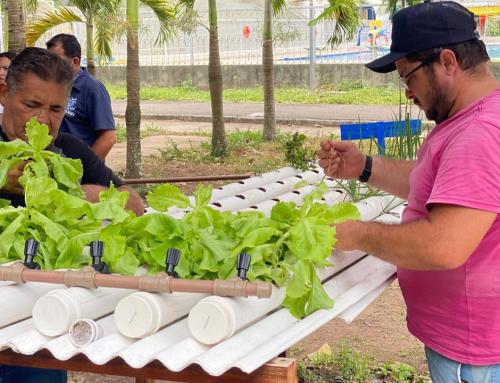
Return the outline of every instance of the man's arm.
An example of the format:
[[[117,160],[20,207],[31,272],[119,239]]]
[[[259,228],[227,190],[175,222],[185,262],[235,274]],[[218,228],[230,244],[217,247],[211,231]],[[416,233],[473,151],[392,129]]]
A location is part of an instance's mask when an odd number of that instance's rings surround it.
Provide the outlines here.
[[[338,178],[348,180],[357,180],[363,171],[366,159],[366,155],[362,153],[354,143],[345,141],[322,141],[320,148],[317,152],[319,164],[324,170],[325,174],[334,178]],[[409,175],[415,165],[415,161],[409,161],[389,159],[384,157],[373,157],[372,172],[368,183],[391,194],[407,199],[409,191]]]
[[[337,243],[335,248],[339,250],[361,250],[401,267],[409,269],[421,270],[438,269],[454,269],[465,263],[484,237],[496,218],[497,213],[453,205],[438,204],[434,206],[427,218],[399,225],[390,225],[372,222],[358,222],[350,221],[336,226]]]
[[[92,147],[93,150],[103,161],[113,146],[116,142],[116,131],[113,129],[107,129],[105,130],[100,130],[97,132],[98,136]]]
[[[416,161],[410,160],[398,160],[377,156],[373,158],[372,169],[372,173],[368,181],[368,184],[404,199],[408,198],[409,191],[410,187],[409,178],[411,172],[415,166]]]
[[[117,188],[120,191],[125,191],[129,193],[129,198],[125,208],[132,211],[138,216],[144,215],[144,205],[141,198],[135,190],[126,186],[122,186]],[[85,199],[90,202],[99,202],[99,193],[108,189],[105,187],[100,185],[96,185],[84,184],[86,185],[81,185],[83,190],[85,193]]]

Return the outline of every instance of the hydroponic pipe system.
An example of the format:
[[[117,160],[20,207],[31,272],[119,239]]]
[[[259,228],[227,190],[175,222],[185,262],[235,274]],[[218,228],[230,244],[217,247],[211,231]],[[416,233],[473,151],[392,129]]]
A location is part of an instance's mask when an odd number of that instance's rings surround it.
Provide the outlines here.
[[[163,183],[195,182],[212,181],[235,180],[240,180],[247,179],[255,175],[251,173],[247,173],[245,174],[236,174],[212,176],[201,176],[181,177],[159,178],[153,178],[131,179],[123,179],[125,184],[148,184],[155,183],[153,184]]]
[[[223,296],[245,297],[254,296],[261,298],[270,298],[272,291],[272,284],[268,282],[249,282],[245,279],[249,264],[246,260],[248,254],[239,254],[237,266],[239,278],[227,280],[190,280],[177,278],[174,270],[179,260],[180,252],[176,249],[168,249],[166,263],[166,273],[162,273],[152,276],[126,276],[114,274],[107,274],[107,265],[101,261],[103,249],[103,242],[95,241],[90,244],[92,259],[92,267],[85,267],[80,270],[50,271],[41,270],[39,265],[33,261],[38,248],[38,243],[33,240],[27,240],[25,247],[25,263],[17,262],[9,266],[0,266],[0,280],[20,283],[31,282],[38,282],[56,284],[94,289],[98,287],[105,287],[140,290],[140,291],[169,293],[178,292],[201,293]],[[242,257],[245,261],[241,262]]]

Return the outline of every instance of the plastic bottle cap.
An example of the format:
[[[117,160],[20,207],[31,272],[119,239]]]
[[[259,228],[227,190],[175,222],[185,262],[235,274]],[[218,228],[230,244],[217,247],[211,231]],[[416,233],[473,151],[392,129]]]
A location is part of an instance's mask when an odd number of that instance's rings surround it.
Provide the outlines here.
[[[77,303],[68,296],[64,290],[53,290],[38,299],[34,305],[32,315],[35,326],[41,333],[47,336],[59,336],[67,332],[74,321],[79,318],[79,311]]]
[[[103,329],[98,323],[93,320],[87,319],[79,319],[71,324],[68,334],[70,340],[72,344],[76,347],[81,347],[91,343],[96,340],[102,337],[103,333]]]
[[[161,309],[155,299],[149,296],[149,293],[138,292],[130,295],[122,299],[118,304],[115,309],[114,315],[115,323],[120,333],[125,336],[132,338],[142,338],[151,334],[157,331],[160,323]]]
[[[203,344],[210,345],[216,344],[230,337],[236,331],[236,319],[232,308],[226,299],[231,298],[213,297],[207,297],[199,302],[192,308],[188,317],[188,324],[192,337]]]

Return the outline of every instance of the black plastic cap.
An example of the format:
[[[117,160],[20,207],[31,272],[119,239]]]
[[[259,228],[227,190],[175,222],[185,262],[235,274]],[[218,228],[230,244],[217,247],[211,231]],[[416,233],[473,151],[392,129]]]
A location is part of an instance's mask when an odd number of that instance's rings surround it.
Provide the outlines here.
[[[168,248],[167,250],[166,263],[166,273],[169,275],[173,277],[177,277],[177,275],[175,272],[175,268],[179,262],[181,254],[181,250],[174,248]]]
[[[101,261],[103,256],[104,248],[104,242],[97,240],[95,240],[89,243],[90,250],[90,254],[92,259],[92,268],[98,272],[102,274],[110,274],[109,268],[107,264]]]
[[[25,258],[24,259],[24,265],[29,268],[32,269],[40,269],[40,265],[38,263],[34,262],[34,259],[37,254],[37,253],[39,246],[39,242],[34,239],[28,239],[25,243],[24,254]]]
[[[249,254],[243,252],[238,254],[237,261],[237,266],[238,274],[237,272],[238,277],[244,280],[246,279],[246,274],[249,269],[250,265],[250,262],[251,258]]]
[[[93,259],[97,257],[100,258],[103,256],[104,248],[104,242],[96,240],[92,241],[89,245],[90,247],[90,252],[91,256]]]

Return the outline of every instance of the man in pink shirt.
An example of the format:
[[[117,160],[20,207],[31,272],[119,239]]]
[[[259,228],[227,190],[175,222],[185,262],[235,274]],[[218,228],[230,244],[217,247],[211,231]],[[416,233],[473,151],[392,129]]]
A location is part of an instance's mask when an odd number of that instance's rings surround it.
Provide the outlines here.
[[[483,42],[479,41],[473,14],[457,3],[445,1],[433,3],[427,2],[401,10],[393,18],[391,53],[366,65],[370,69],[383,74],[397,70],[408,97],[425,112],[426,117],[438,123],[425,140],[415,161],[403,161],[363,155],[354,143],[323,141],[318,152],[320,164],[329,176],[345,179],[357,179],[409,200],[401,225],[388,225],[370,222],[348,222],[336,226],[337,250],[361,249],[398,266],[398,278],[407,306],[408,330],[425,344],[430,373],[434,383],[467,382],[500,382],[500,89],[500,85],[489,68],[489,59]]]

